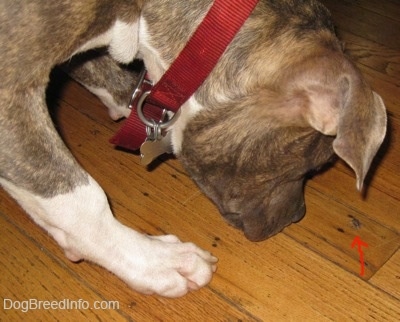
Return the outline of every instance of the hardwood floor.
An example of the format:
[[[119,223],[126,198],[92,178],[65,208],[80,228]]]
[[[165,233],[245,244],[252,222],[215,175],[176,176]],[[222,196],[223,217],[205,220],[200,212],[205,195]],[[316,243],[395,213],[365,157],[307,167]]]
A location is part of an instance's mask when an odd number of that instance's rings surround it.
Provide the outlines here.
[[[36,320],[173,321],[348,321],[400,321],[400,42],[400,0],[323,0],[331,11],[340,36],[368,80],[385,101],[389,117],[389,134],[374,163],[365,196],[356,191],[354,174],[344,163],[338,162],[331,168],[308,181],[306,189],[307,215],[300,223],[292,225],[276,236],[264,242],[254,243],[247,241],[241,232],[229,227],[222,219],[214,205],[203,195],[183,170],[178,160],[169,159],[148,171],[140,165],[138,156],[113,149],[108,140],[120,125],[109,120],[106,110],[96,98],[72,81],[65,82],[57,104],[57,124],[63,137],[77,159],[101,185],[108,195],[116,217],[128,226],[150,234],[171,233],[211,251],[219,258],[218,270],[208,287],[179,299],[167,299],[155,296],[144,296],[132,291],[113,275],[103,269],[85,262],[78,264],[70,263],[52,239],[32,222],[8,195],[0,189],[0,295],[1,299],[0,320],[14,321],[26,319]],[[24,313],[23,302],[30,299],[57,301],[74,301],[76,309],[69,310],[40,308]],[[366,264],[364,277],[360,277],[359,253],[350,246],[355,236],[360,236],[369,246],[363,249]],[[20,309],[8,309],[11,299]],[[103,309],[92,308],[102,303]]]

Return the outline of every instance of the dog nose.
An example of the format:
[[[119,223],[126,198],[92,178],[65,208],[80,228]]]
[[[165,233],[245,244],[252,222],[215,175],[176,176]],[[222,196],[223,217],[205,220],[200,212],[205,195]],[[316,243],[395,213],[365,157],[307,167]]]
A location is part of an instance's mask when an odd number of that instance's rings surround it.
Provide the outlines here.
[[[299,222],[304,216],[305,214],[305,206],[304,204],[296,211],[295,212],[292,217],[292,222],[295,223]]]

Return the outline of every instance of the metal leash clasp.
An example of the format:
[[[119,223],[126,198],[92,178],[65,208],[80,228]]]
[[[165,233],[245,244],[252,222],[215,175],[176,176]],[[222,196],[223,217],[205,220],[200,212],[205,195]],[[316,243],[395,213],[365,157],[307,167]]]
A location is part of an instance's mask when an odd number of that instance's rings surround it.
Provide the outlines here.
[[[146,107],[146,100],[149,96],[151,94],[152,82],[146,79],[147,70],[143,69],[140,74],[138,82],[133,92],[129,106],[130,110],[136,106],[137,117],[146,126],[146,139],[140,148],[141,158],[141,163],[144,165],[148,165],[157,157],[165,153],[172,153],[171,132],[169,129],[176,121],[179,115],[179,111],[174,114],[166,109],[163,109],[159,120],[150,119],[145,116],[144,111]],[[157,105],[149,103],[146,108],[158,109]]]
[[[153,82],[150,80],[146,79],[147,72],[146,68],[143,68],[139,74],[139,78],[135,87],[132,94],[128,107],[130,109],[132,109],[136,106],[135,101],[138,99],[139,95],[143,94],[147,90],[144,88],[150,88],[153,86]]]
[[[161,133],[176,122],[179,111],[174,114],[170,113],[165,109],[163,110],[161,119],[157,122],[152,119],[147,119],[144,114],[144,110],[145,102],[147,98],[151,93],[151,89],[154,83],[146,78],[147,74],[146,68],[143,68],[139,75],[138,81],[133,91],[128,107],[129,109],[133,109],[136,105],[137,113],[138,117],[146,127],[147,136],[149,140],[154,140],[161,139]]]

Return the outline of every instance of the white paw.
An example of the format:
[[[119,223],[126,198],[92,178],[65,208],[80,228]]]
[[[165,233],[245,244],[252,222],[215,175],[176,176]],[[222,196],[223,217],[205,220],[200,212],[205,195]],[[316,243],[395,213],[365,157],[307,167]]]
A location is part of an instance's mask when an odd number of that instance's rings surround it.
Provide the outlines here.
[[[167,297],[179,297],[184,295],[191,290],[197,290],[210,282],[213,272],[215,272],[217,259],[208,252],[201,249],[192,243],[182,243],[176,236],[170,235],[155,237],[145,236],[143,247],[148,250],[144,255],[142,264],[138,272],[132,272],[135,277],[134,281],[130,279],[127,281],[132,287],[145,294],[156,294]]]

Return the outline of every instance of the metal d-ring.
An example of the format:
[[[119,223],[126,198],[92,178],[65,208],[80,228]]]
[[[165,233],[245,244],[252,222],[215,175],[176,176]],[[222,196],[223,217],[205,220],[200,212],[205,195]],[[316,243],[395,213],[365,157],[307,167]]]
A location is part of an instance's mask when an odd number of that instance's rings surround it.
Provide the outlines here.
[[[173,115],[172,118],[165,122],[161,120],[157,123],[153,120],[148,120],[145,116],[143,112],[144,103],[147,97],[150,95],[151,91],[145,91],[141,96],[138,101],[137,106],[137,113],[140,120],[148,127],[152,129],[158,128],[159,129],[165,129],[169,127],[175,123],[178,118],[177,116],[178,116],[180,110]],[[166,110],[164,110],[162,115],[166,115]]]

